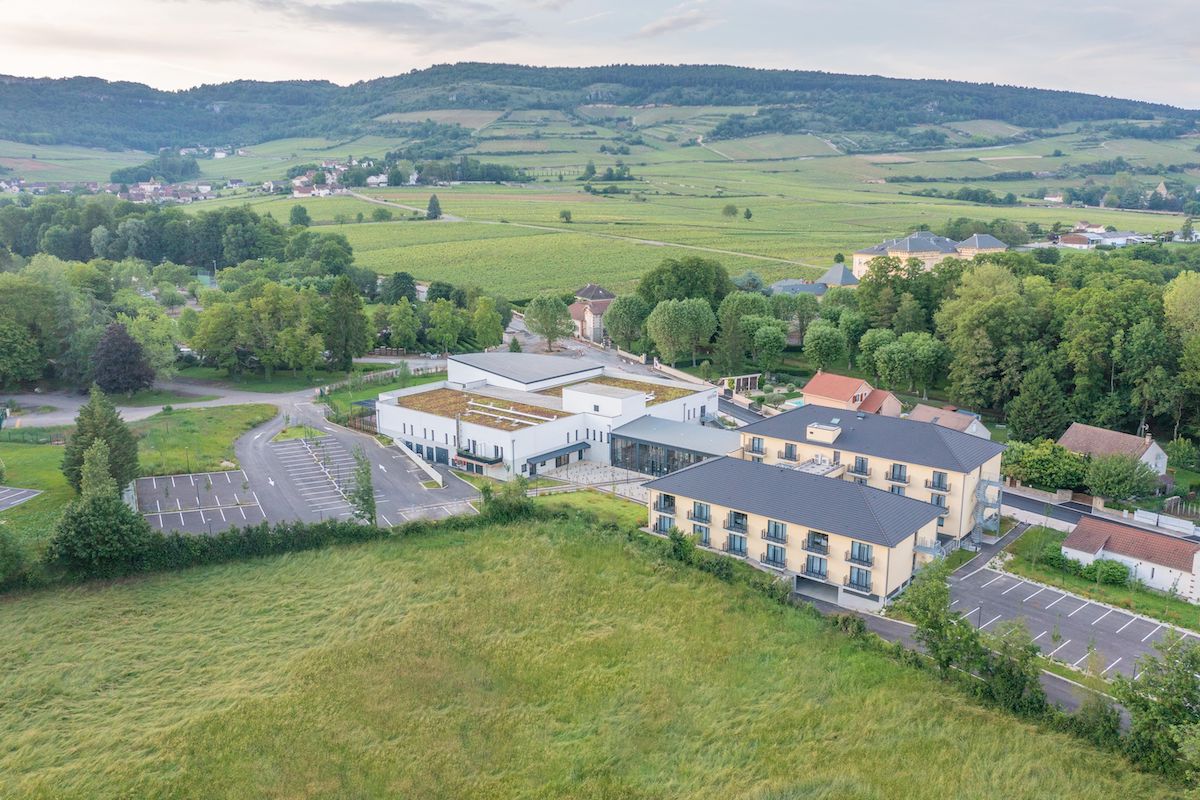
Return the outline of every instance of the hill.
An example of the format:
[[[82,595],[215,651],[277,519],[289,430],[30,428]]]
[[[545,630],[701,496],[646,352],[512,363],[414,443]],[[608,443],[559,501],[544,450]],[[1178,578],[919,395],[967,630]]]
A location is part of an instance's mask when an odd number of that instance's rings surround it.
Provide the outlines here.
[[[62,79],[0,78],[0,139],[40,144],[63,144],[147,150],[200,143],[244,145],[284,138],[314,136],[342,137],[393,131],[399,123],[380,118],[389,114],[450,108],[496,110],[554,109],[572,113],[582,105],[631,107],[652,105],[749,107],[750,114],[735,114],[712,132],[715,139],[763,132],[902,131],[911,127],[985,118],[1029,129],[1051,129],[1070,121],[1168,121],[1164,136],[1193,128],[1197,113],[1165,105],[1068,92],[941,80],[920,80],[714,65],[620,65],[579,68],[548,68],[500,64],[462,63],[438,66],[343,87],[324,81],[234,82],[169,93],[140,84],[81,77]],[[943,143],[935,136],[928,144]]]
[[[1166,798],[1170,787],[1079,741],[982,708],[924,673],[854,643],[809,614],[782,607],[744,587],[669,565],[623,534],[572,519],[520,525],[436,528],[372,543],[15,598],[0,605],[0,644],[12,656],[0,662],[0,793],[6,797],[366,797],[611,798],[847,797]]]

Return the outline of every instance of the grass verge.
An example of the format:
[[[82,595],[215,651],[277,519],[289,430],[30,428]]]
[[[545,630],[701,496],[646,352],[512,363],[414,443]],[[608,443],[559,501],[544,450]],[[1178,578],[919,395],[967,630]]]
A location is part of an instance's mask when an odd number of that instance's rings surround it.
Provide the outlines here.
[[[249,404],[216,408],[183,409],[157,414],[145,420],[131,423],[130,427],[138,437],[142,474],[147,475],[161,475],[216,471],[230,468],[230,464],[236,465],[233,446],[236,439],[247,431],[274,418],[277,413],[276,406],[265,404]]]

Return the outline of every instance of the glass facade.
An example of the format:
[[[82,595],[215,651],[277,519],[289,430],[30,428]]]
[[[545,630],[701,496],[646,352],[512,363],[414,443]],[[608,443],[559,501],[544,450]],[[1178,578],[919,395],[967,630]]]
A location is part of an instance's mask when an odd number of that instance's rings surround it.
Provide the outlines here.
[[[713,457],[709,454],[658,444],[649,443],[619,435],[611,435],[611,457],[613,466],[657,477],[671,473]]]

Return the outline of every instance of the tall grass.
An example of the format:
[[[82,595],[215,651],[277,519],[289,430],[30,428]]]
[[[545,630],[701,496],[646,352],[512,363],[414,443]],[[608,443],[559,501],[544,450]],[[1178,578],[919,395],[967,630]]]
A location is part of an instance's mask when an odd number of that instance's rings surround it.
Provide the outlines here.
[[[917,672],[832,633],[819,621],[738,587],[650,558],[619,535],[562,520],[469,530],[437,529],[431,534],[130,581],[116,585],[27,595],[0,603],[0,797],[572,797],[1167,798],[1161,784],[1072,739],[981,709]]]

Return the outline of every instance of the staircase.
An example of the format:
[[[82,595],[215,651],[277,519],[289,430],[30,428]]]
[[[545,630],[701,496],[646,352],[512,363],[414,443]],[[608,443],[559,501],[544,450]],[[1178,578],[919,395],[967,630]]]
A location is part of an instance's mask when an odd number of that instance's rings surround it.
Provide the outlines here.
[[[983,531],[990,530],[999,533],[1000,525],[1000,510],[1003,490],[1002,483],[997,479],[982,478],[976,487],[975,494],[974,524],[971,533],[972,541],[977,550],[982,544]]]

